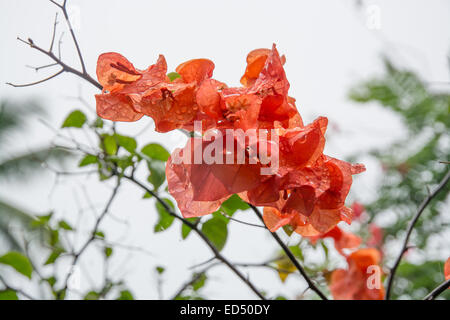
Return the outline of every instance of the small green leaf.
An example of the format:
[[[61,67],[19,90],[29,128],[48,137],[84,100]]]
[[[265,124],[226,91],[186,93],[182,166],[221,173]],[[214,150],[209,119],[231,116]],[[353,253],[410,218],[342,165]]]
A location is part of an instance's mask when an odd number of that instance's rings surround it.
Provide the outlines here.
[[[82,158],[78,165],[79,167],[83,167],[88,165],[98,163],[98,160],[97,156],[91,155],[89,154]]]
[[[53,264],[60,256],[61,254],[65,252],[65,250],[61,248],[57,248],[52,251],[44,264],[45,265]]]
[[[291,236],[294,231],[293,227],[290,225],[286,225],[282,227],[285,233],[289,236]]]
[[[62,220],[60,222],[59,220],[58,226],[62,229],[69,231],[73,231],[74,230],[66,221]]]
[[[117,300],[134,300],[134,298],[132,294],[129,290],[122,290],[120,293],[119,298],[118,296]]]
[[[29,259],[20,253],[19,252],[11,251],[0,257],[0,264],[3,264],[8,265],[12,267],[18,272],[31,279],[31,277],[33,269]]]
[[[243,201],[238,195],[234,194],[228,199],[223,203],[221,207],[227,215],[232,215],[238,210],[246,210],[250,208],[248,204]]]
[[[94,121],[92,125],[94,126],[92,127],[99,128],[103,128],[104,123],[102,119],[98,117],[97,117],[95,121]]]
[[[131,137],[127,136],[119,135],[120,134],[115,134],[114,136],[117,140],[117,142],[118,144],[129,152],[132,153],[134,153],[137,147],[137,143],[135,139]]]
[[[98,300],[100,298],[100,294],[94,291],[91,291],[89,292],[85,295],[84,300]]]
[[[171,72],[166,75],[169,77],[170,81],[173,81],[178,78],[181,78],[181,75],[176,72]]]
[[[202,226],[202,231],[208,238],[216,247],[219,251],[222,250],[225,245],[227,238],[228,232],[227,227],[227,223],[222,219],[215,217],[205,222]]]
[[[86,116],[83,112],[79,110],[75,110],[69,114],[63,123],[62,128],[70,127],[81,128],[87,120]]]
[[[142,153],[147,156],[154,160],[167,161],[170,156],[170,154],[164,147],[159,144],[155,143],[150,143],[143,147],[141,150]]]
[[[12,290],[7,289],[5,290],[0,291],[0,300],[18,300],[18,297],[16,292]]]
[[[165,268],[161,266],[157,266],[156,269],[156,271],[159,273],[157,274],[161,274],[164,273],[165,269]]]
[[[142,198],[144,199],[148,199],[153,197],[152,196],[149,192],[145,192],[145,193]]]
[[[157,201],[155,205],[160,218],[154,228],[155,233],[156,232],[160,232],[165,230],[169,228],[172,224],[174,220],[173,216],[169,214],[162,204],[158,202]],[[174,208],[174,206],[172,202],[168,199],[163,199],[170,207]]]
[[[110,247],[106,247],[105,246],[104,251],[106,258],[108,258],[112,255],[113,249]]]
[[[95,236],[100,238],[104,238],[105,236],[105,234],[101,231],[97,231],[96,233],[95,231]]]
[[[192,230],[190,227],[183,223],[181,229],[181,231],[182,239],[186,239],[188,235],[189,235]],[[192,218],[187,218],[185,219],[195,224],[196,224],[199,219],[200,218],[194,217]]]
[[[31,227],[34,228],[38,228],[47,225],[51,218],[53,214],[53,212],[51,212],[51,213],[47,215],[37,216],[35,220],[31,221]]]
[[[164,183],[166,178],[165,175],[165,166],[164,162],[156,160],[155,161],[147,162],[148,168],[150,172],[150,175],[149,175],[147,180],[153,185],[155,190],[156,190]]]
[[[207,277],[205,273],[203,273],[199,275],[194,275],[194,277],[198,277],[192,284],[192,289],[195,291],[197,291],[204,286],[207,279]]]
[[[293,245],[295,246],[289,246],[290,251],[294,254],[295,257],[303,261],[304,259],[303,253],[301,248],[297,245]]]
[[[118,147],[116,141],[116,139],[112,136],[108,135],[104,135],[103,138],[103,144],[105,152],[110,155],[114,155],[117,153]]]

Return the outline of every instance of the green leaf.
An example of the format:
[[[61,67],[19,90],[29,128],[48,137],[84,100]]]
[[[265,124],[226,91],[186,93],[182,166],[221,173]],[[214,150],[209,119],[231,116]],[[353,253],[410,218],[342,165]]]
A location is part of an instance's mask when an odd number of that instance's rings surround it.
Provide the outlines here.
[[[29,259],[20,253],[19,252],[11,251],[0,257],[0,264],[3,264],[8,265],[12,267],[18,272],[31,279],[33,269]]]
[[[92,125],[94,126],[92,127],[99,128],[103,128],[104,123],[102,119],[98,117],[97,117],[95,121],[94,121]]]
[[[110,155],[114,155],[117,153],[118,147],[116,141],[116,139],[112,136],[108,135],[104,135],[103,138],[103,144],[105,152]]]
[[[12,290],[7,289],[5,290],[0,291],[0,300],[19,300],[16,292]]]
[[[181,78],[181,75],[176,72],[171,72],[166,75],[169,77],[170,81],[173,81],[178,78]]]
[[[165,230],[169,228],[172,224],[174,220],[173,216],[169,214],[162,204],[158,202],[157,201],[155,205],[160,218],[154,228],[155,233],[156,232],[160,232]],[[170,207],[174,208],[174,206],[172,202],[168,199],[163,199]]]
[[[35,220],[31,221],[31,227],[34,228],[38,228],[47,225],[51,218],[53,214],[53,212],[52,212],[47,215],[37,216]]]
[[[192,284],[192,289],[195,291],[197,291],[204,286],[207,279],[207,277],[205,273],[203,273],[199,275],[194,275],[194,277],[198,277]]]
[[[192,230],[190,227],[183,223],[181,229],[181,231],[182,239],[186,239],[188,235],[189,235]],[[192,222],[194,224],[196,224],[199,219],[200,218],[194,217],[192,218],[186,218],[186,220]]]
[[[84,300],[98,300],[100,298],[100,294],[94,291],[91,291],[89,292],[85,295]]]
[[[98,163],[98,159],[97,156],[89,154],[82,158],[78,165],[79,167],[83,167],[88,165]]]
[[[120,134],[115,134],[114,136],[117,140],[117,142],[118,144],[129,152],[132,153],[134,153],[137,147],[137,143],[135,139],[131,137],[127,136],[119,135]]]
[[[65,250],[61,248],[57,248],[52,251],[44,264],[45,265],[53,264],[60,256],[61,254],[65,252]]]
[[[112,255],[113,249],[110,247],[106,247],[105,246],[104,251],[106,258],[108,258]]]
[[[157,274],[161,274],[164,273],[165,269],[165,268],[161,266],[157,266],[156,269],[156,271],[159,273]]]
[[[118,296],[117,300],[134,300],[134,298],[132,294],[129,290],[122,290],[120,293],[119,298]]]
[[[234,194],[222,204],[221,208],[228,214],[226,215],[232,215],[238,210],[246,210],[250,208],[248,204],[243,201],[238,195]]]
[[[303,261],[304,259],[303,253],[301,248],[297,245],[293,245],[295,246],[289,246],[289,248],[293,255],[297,258]]]
[[[149,192],[145,192],[145,193],[142,198],[143,199],[147,199],[152,198],[152,196]]]
[[[214,217],[214,218],[210,219],[204,223],[203,223],[202,227],[202,231],[208,238],[216,247],[220,252],[225,245],[228,236],[227,223],[222,219]]]
[[[293,227],[290,225],[286,225],[282,227],[285,233],[289,236],[291,236],[294,231]]]
[[[147,180],[153,185],[155,190],[156,190],[164,183],[166,178],[165,175],[165,166],[164,162],[155,160],[157,161],[155,161],[147,162],[148,168],[150,172],[150,175],[149,175]]]
[[[170,154],[164,147],[157,143],[150,143],[143,147],[141,150],[142,153],[147,156],[154,160],[167,161],[170,156]]]
[[[87,119],[85,114],[81,111],[79,110],[75,110],[69,114],[63,123],[62,128],[70,127],[81,128],[85,123]]]
[[[97,231],[95,234],[95,236],[101,238],[105,238],[105,234],[101,231]]]
[[[58,226],[62,229],[69,231],[73,231],[74,230],[66,221],[62,220],[60,222],[59,220]]]

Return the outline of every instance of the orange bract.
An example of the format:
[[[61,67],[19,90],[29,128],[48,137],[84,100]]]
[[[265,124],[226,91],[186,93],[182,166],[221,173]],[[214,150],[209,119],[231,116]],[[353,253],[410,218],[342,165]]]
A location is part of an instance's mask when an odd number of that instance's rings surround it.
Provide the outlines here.
[[[371,248],[359,249],[347,257],[348,269],[338,269],[332,272],[330,286],[330,290],[335,300],[382,300],[384,297],[384,288],[381,281],[381,270],[379,266],[381,258],[381,254],[377,249]]]
[[[450,256],[446,261],[445,263],[444,270],[445,279],[448,280],[450,279]]]

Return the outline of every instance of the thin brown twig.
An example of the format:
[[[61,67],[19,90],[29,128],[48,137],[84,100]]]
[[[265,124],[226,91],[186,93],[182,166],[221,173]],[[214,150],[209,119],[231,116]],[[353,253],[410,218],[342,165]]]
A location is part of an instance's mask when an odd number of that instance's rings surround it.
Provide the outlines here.
[[[71,265],[71,269],[67,275],[65,279],[63,288],[59,291],[58,298],[61,298],[63,294],[64,294],[68,287],[68,283],[73,273],[75,267],[79,259],[85,251],[96,238],[99,226],[102,221],[109,211],[110,207],[111,207],[112,203],[116,196],[121,183],[120,177],[117,177],[117,182],[109,199],[104,209],[100,215],[97,219],[91,235],[80,249],[78,252],[72,254],[73,258]]]
[[[443,189],[450,179],[450,171],[448,171],[446,175],[435,189],[435,190],[428,194],[428,195],[419,206],[418,210],[411,221],[410,221],[409,225],[407,229],[406,236],[403,242],[402,248],[394,263],[393,267],[391,268],[387,283],[386,290],[386,294],[385,299],[389,300],[396,271],[398,267],[405,252],[408,248],[408,242],[413,229],[416,223],[423,212],[428,205],[439,192]]]
[[[304,278],[308,285],[320,298],[324,300],[328,300],[327,298],[321,291],[313,282],[295,257],[289,249],[279,237],[275,232],[270,232],[270,230],[266,228],[272,235],[274,239],[275,239],[287,256],[291,261],[300,273]],[[264,223],[263,217],[257,208],[251,204],[249,204],[249,205],[261,221]]]
[[[423,300],[433,300],[435,299],[448,288],[450,287],[450,278],[442,283],[429,293]]]

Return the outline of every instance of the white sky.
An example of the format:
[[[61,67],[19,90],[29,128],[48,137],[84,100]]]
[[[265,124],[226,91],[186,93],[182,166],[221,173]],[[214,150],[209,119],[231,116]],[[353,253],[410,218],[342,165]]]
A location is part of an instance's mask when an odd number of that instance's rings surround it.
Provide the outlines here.
[[[330,155],[342,158],[350,153],[384,145],[402,134],[400,120],[376,105],[359,106],[346,99],[348,89],[360,80],[382,72],[380,55],[385,53],[399,65],[415,69],[429,82],[450,81],[446,57],[450,50],[450,2],[445,0],[415,1],[367,1],[358,11],[354,1],[234,1],[94,1],[68,0],[76,31],[89,72],[94,76],[97,56],[103,52],[116,51],[124,55],[138,68],[142,69],[155,62],[159,53],[164,54],[171,70],[185,60],[202,57],[212,59],[216,65],[214,78],[236,86],[245,68],[245,57],[250,50],[277,44],[279,51],[287,56],[286,70],[291,86],[290,95],[296,98],[299,110],[307,124],[320,115],[330,117],[330,126],[326,150]],[[112,214],[127,222],[127,226],[111,218],[106,219],[102,227],[109,240],[146,248],[153,256],[118,249],[114,254],[111,271],[117,276],[125,276],[129,286],[138,298],[157,298],[154,265],[166,266],[164,297],[169,297],[190,276],[187,267],[208,259],[212,254],[195,235],[187,241],[181,241],[178,223],[168,231],[154,236],[152,231],[157,216],[152,201],[140,201],[141,191],[128,185],[122,191],[112,210]],[[4,85],[5,82],[23,83],[37,80],[49,74],[50,69],[38,73],[24,66],[46,64],[49,60],[17,41],[15,36],[29,37],[44,47],[49,45],[54,16],[57,8],[45,0],[1,0],[0,5],[0,71],[0,98],[22,99],[31,98],[40,99],[51,114],[50,124],[57,128],[68,112],[75,108],[85,108],[75,98],[80,89],[84,98],[93,106],[96,89],[72,75],[67,74],[40,85],[28,88],[14,88]],[[110,191],[93,179],[67,178],[52,192],[53,180],[51,174],[31,181],[0,182],[0,194],[35,212],[43,212],[52,209],[70,221],[76,221],[78,207],[86,207],[83,187],[100,210]],[[267,232],[231,222],[229,240],[223,253],[234,262],[261,262],[271,257],[277,248]],[[204,293],[210,298],[256,298],[236,276],[222,266],[209,273],[212,279]],[[251,270],[251,279],[261,289],[274,295],[281,293],[288,295],[299,293],[304,286],[297,277],[290,277],[283,287],[273,271]],[[53,136],[52,132],[35,119],[27,132],[16,135],[13,150],[20,150],[46,144]],[[368,162],[368,172],[356,180],[354,188],[362,198],[371,194],[378,171],[376,165]],[[161,135],[149,129],[140,139],[141,143],[160,142],[170,150],[181,144],[179,132]],[[93,273],[93,281],[99,283],[101,266],[91,250],[82,261],[82,265]],[[63,39],[63,59],[73,66],[78,63],[67,30]],[[148,120],[120,125],[119,130],[132,135],[144,127]],[[93,221],[86,212],[82,227],[88,231]],[[239,219],[257,222],[249,212],[237,214]],[[371,20],[373,12],[379,12],[379,20]],[[82,278],[82,289],[91,283]],[[59,29],[66,28],[60,17]]]

